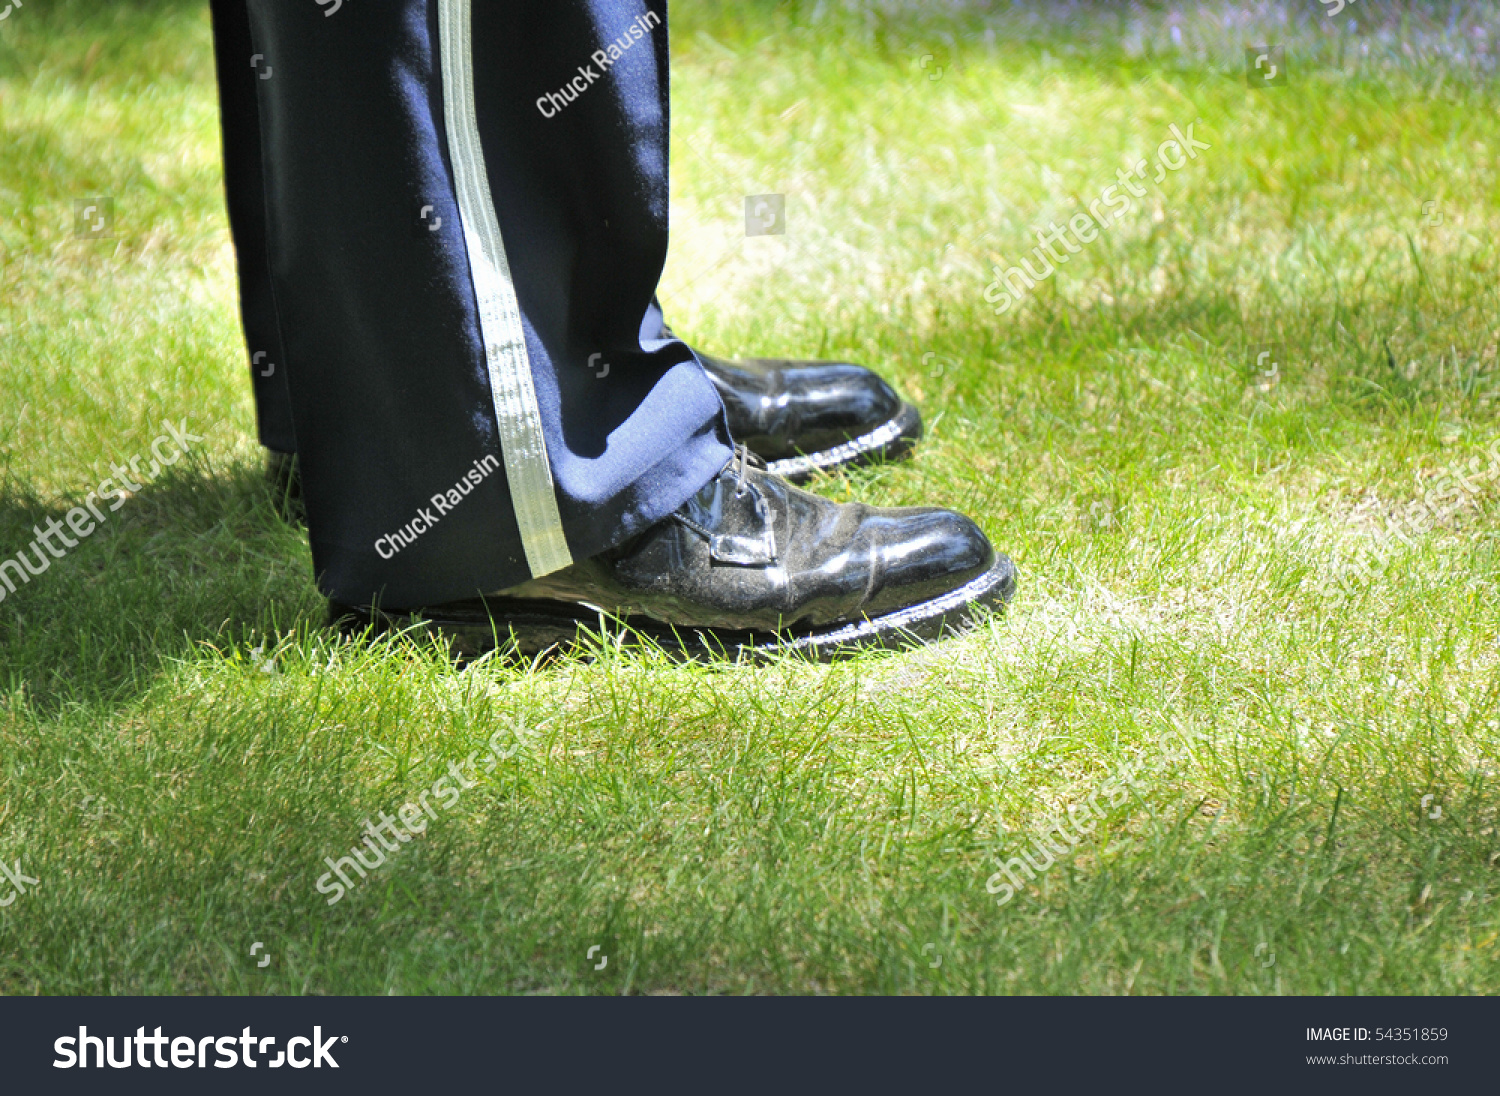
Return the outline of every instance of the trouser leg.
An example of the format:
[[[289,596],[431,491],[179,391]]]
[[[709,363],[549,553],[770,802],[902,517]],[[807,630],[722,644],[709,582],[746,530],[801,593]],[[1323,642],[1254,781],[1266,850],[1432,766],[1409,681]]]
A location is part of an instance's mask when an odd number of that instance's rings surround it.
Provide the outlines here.
[[[265,447],[290,454],[296,448],[283,352],[267,262],[265,193],[263,187],[256,84],[267,67],[251,62],[257,57],[251,41],[245,0],[211,0],[213,22],[227,206],[239,277],[241,319],[248,349],[260,441]]]
[[[665,517],[720,469],[731,452],[718,396],[689,350],[675,339],[643,338],[641,327],[665,259],[667,216],[667,56],[664,0],[534,0],[472,5],[464,0],[403,0],[329,5],[249,0],[264,211],[264,249],[317,571],[324,590],[337,600],[415,607],[502,588],[604,550]],[[253,172],[228,176],[230,189],[254,186]],[[248,238],[236,228],[243,277]]]

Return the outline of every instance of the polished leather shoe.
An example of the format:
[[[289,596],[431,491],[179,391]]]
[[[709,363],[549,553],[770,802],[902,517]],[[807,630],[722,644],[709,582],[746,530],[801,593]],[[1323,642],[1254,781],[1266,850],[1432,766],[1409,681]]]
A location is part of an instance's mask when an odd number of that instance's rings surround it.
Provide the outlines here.
[[[731,437],[765,461],[771,473],[799,483],[817,472],[879,459],[891,460],[906,456],[922,434],[922,420],[916,408],[903,402],[892,388],[874,372],[862,366],[839,362],[767,359],[723,360],[697,351],[726,408]]]
[[[902,648],[966,630],[979,609],[1000,607],[1014,592],[1015,570],[968,517],[933,507],[890,509],[837,503],[799,489],[770,473],[742,447],[718,475],[672,515],[615,549],[489,596],[406,612],[331,604],[331,617],[348,634],[414,628],[440,636],[462,658],[511,644],[525,658],[606,635],[652,642],[673,655],[733,658],[800,651],[821,659],[872,647]]]
[[[922,419],[916,408],[904,402],[886,382],[866,367],[838,362],[749,359],[735,362],[697,353],[725,406],[731,437],[765,461],[771,473],[798,483],[818,472],[878,459],[892,460],[907,456],[922,433]],[[304,525],[305,521],[295,455],[268,450],[267,476],[283,519]]]

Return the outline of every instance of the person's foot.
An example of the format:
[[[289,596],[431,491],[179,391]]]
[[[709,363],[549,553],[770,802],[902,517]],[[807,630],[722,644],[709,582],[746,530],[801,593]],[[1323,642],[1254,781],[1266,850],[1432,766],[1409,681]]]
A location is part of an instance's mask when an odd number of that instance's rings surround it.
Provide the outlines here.
[[[916,408],[904,402],[884,379],[863,366],[839,362],[750,359],[732,362],[697,352],[724,403],[732,439],[765,461],[771,473],[801,483],[818,471],[907,456],[922,433],[922,419]],[[299,525],[305,522],[295,455],[268,450],[267,476],[282,517]]]
[[[347,634],[418,626],[446,639],[454,653],[468,658],[513,641],[523,657],[572,645],[592,634],[616,630],[655,642],[673,654],[730,657],[800,650],[821,658],[869,647],[906,647],[965,630],[973,625],[977,609],[1000,607],[1014,593],[1015,569],[970,519],[951,511],[931,507],[892,509],[836,503],[799,489],[768,473],[742,448],[722,471],[679,510],[623,545],[570,567],[486,597],[404,611],[330,604],[331,617]]]

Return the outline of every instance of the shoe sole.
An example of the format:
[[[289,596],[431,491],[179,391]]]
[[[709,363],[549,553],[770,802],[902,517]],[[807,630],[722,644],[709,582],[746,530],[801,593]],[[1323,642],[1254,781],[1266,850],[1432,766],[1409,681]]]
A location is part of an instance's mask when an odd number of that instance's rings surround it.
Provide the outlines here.
[[[444,613],[441,607],[424,612],[402,613],[330,603],[330,623],[350,638],[374,633],[403,632],[428,635],[446,645],[453,656],[464,661],[508,645],[525,658],[608,642],[653,644],[671,656],[688,660],[738,661],[801,653],[823,661],[876,649],[903,650],[968,631],[976,624],[976,611],[1001,609],[1014,593],[1017,574],[1011,561],[1001,554],[987,573],[944,595],[876,617],[839,625],[783,632],[675,627],[643,617],[617,618],[587,606],[550,601],[494,598],[483,600],[487,613]]]
[[[909,456],[922,434],[922,422],[920,414],[914,406],[903,402],[896,417],[870,432],[826,450],[768,462],[766,471],[795,483],[804,482],[820,471],[828,471],[838,467],[862,465],[875,460],[895,460]]]

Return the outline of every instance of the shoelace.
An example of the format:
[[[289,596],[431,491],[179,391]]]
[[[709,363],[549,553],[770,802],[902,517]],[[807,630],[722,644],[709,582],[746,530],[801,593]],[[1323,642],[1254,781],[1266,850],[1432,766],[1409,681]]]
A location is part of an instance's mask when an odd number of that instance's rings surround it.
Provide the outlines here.
[[[764,460],[750,451],[747,446],[742,443],[736,445],[730,462],[725,468],[733,468],[736,475],[736,483],[734,495],[736,499],[742,498],[748,489],[746,475],[750,468],[764,471],[767,466]]]
[[[743,498],[747,470],[749,463],[749,452],[747,446],[739,443],[735,448],[731,463],[736,469],[737,476],[736,480],[735,499]]]
[[[736,529],[736,525],[744,525],[737,519],[730,519],[728,531],[707,528],[684,512],[694,504],[692,499],[672,514],[671,518],[709,541],[712,558],[734,563],[759,563],[774,562],[776,558],[775,541],[771,526],[771,511],[766,496],[748,478],[749,469],[765,470],[764,461],[741,444],[735,446],[732,456],[705,491],[717,488],[725,474],[732,470],[735,476],[734,499],[739,500],[750,494],[754,500],[754,506],[760,525],[749,529]],[[755,558],[746,557],[747,549]]]

